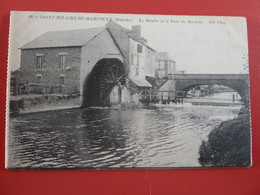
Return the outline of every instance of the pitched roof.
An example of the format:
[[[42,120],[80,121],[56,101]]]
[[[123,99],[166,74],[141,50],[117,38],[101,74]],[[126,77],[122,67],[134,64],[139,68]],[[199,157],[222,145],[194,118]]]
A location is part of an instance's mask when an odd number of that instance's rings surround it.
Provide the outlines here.
[[[169,60],[174,61],[172,57],[166,52],[156,52],[156,60]]]
[[[30,42],[22,46],[21,49],[41,48],[60,47],[82,46],[89,42],[90,40],[107,28],[105,27],[99,27],[97,28],[79,29],[75,30],[55,31],[51,31],[46,33],[42,35]]]
[[[132,39],[137,42],[142,44],[155,51],[155,49],[154,49],[145,42],[143,37],[141,37],[139,38],[133,35],[131,30],[126,28],[111,20],[105,25],[109,28],[107,29],[111,29],[111,28],[121,33],[124,33],[127,37]],[[116,40],[115,34],[114,36],[112,31],[112,34]]]
[[[173,79],[169,79],[163,86],[161,86],[159,90],[164,91],[174,91],[175,90],[175,86],[174,81]]]
[[[127,34],[127,36],[129,32],[132,32],[130,30],[126,28],[111,20],[104,26],[107,26],[109,28],[113,28],[117,30]]]
[[[152,87],[152,85],[146,80],[142,78],[138,78],[130,76],[130,78],[129,76],[130,80],[138,86],[141,87]]]

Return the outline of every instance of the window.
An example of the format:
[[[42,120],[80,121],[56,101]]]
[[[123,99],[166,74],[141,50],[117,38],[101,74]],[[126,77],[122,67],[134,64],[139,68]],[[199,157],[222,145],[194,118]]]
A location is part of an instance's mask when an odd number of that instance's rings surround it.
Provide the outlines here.
[[[37,84],[43,83],[42,82],[42,75],[41,74],[37,74],[36,76],[36,80]]]
[[[170,61],[168,64],[169,73],[172,73],[172,63]]]
[[[166,69],[168,65],[168,62],[166,61],[164,61],[163,66],[164,64],[163,69]]]
[[[139,68],[136,68],[136,76],[139,76]]]
[[[130,64],[133,65],[134,63],[134,55],[132,53],[130,56]]]
[[[60,75],[60,85],[64,85],[65,83],[65,75]]]
[[[150,51],[148,49],[148,58],[150,58]]]
[[[134,43],[130,42],[130,51],[133,51],[133,44]]]
[[[66,55],[60,55],[59,67],[60,69],[64,69],[66,66]]]
[[[43,69],[43,66],[44,56],[37,56],[37,69]]]
[[[137,64],[135,65],[139,66],[139,55],[137,55]]]
[[[142,53],[142,45],[138,44],[137,45],[137,51],[138,53]]]
[[[150,63],[148,61],[147,64],[146,70],[149,72],[151,71],[150,68],[151,70]]]

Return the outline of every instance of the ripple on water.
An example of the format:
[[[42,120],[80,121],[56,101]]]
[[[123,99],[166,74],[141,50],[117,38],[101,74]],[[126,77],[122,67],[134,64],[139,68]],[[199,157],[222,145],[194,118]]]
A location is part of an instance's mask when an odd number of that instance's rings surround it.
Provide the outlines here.
[[[18,168],[28,167],[35,168],[58,168],[111,167],[165,167],[188,166],[199,166],[197,158],[200,144],[202,140],[206,138],[210,131],[225,119],[217,117],[224,116],[233,117],[238,114],[239,109],[207,107],[198,107],[190,106],[188,107],[177,107],[153,109],[127,110],[88,110],[74,109],[63,111],[54,111],[24,115],[11,119],[9,135],[9,167]]]

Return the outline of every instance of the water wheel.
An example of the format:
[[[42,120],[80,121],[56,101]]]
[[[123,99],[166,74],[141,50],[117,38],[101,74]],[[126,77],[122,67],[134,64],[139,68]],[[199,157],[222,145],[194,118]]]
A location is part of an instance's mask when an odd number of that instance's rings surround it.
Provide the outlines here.
[[[100,97],[104,104],[110,104],[109,95],[114,87],[117,86],[118,86],[120,89],[122,84],[123,86],[126,82],[126,78],[125,76],[126,72],[122,69],[121,65],[117,64],[112,64],[114,65],[107,66],[101,71],[100,78],[99,86],[100,90]]]
[[[95,106],[109,106],[110,104],[110,94],[113,89],[116,85],[120,87],[126,83],[126,71],[124,66],[122,63],[112,59],[105,59],[96,64],[92,71],[88,77],[85,84],[83,105],[84,107]]]

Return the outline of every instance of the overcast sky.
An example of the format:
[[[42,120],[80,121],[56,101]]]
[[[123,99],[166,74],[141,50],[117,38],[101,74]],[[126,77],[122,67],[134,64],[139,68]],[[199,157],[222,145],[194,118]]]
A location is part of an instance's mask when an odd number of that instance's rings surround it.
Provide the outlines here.
[[[185,70],[186,73],[219,73],[223,74],[240,73],[245,73],[244,69],[244,65],[248,63],[247,57],[248,53],[246,23],[244,18],[234,17],[223,17],[181,16],[136,15],[125,15],[73,13],[37,12],[13,12],[11,21],[10,46],[9,64],[12,71],[19,68],[20,60],[20,51],[18,48],[48,31],[78,29],[103,26],[109,21],[90,20],[85,17],[96,17],[109,20],[110,18],[123,26],[130,29],[132,25],[142,25],[142,36],[147,39],[149,45],[158,51],[168,52],[176,62],[177,70]],[[65,18],[66,16],[71,18]]]

